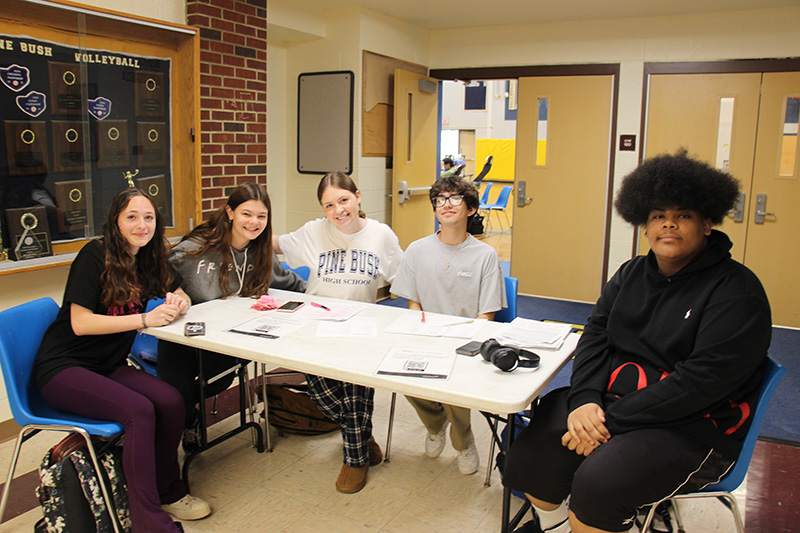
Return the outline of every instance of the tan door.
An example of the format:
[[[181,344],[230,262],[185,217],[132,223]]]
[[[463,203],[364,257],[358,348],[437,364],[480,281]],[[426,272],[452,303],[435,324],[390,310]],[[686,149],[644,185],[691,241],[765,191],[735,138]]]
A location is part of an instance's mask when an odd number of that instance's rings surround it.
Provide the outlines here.
[[[432,185],[437,176],[438,94],[438,83],[434,80],[413,72],[397,69],[394,76],[394,129],[392,195],[392,228],[397,235],[404,250],[411,242],[433,232],[435,219],[426,188]],[[423,84],[424,90],[420,90],[420,79],[432,82]],[[403,194],[403,191],[410,191],[410,195]]]
[[[800,95],[800,72],[784,72],[780,73],[764,73],[751,197],[749,198],[750,212],[744,262],[758,276],[765,288],[772,308],[773,324],[800,328],[800,283],[794,270],[800,263],[800,176],[800,148],[797,144],[797,111],[787,113],[787,106],[797,106]],[[765,195],[763,211],[774,214],[763,216],[763,223],[756,223],[756,204],[758,195]]]
[[[605,219],[610,147],[610,126],[613,76],[575,76],[564,77],[523,78],[519,80],[515,177],[517,191],[524,180],[531,202],[524,207],[517,207],[517,192],[512,198],[514,219],[511,273],[520,280],[519,291],[523,293],[592,302],[596,301],[601,289],[605,235]],[[544,129],[539,120],[539,101],[542,97],[547,99],[547,122]]]
[[[465,177],[471,178],[476,175],[476,163],[475,159],[476,151],[476,137],[475,130],[459,130],[459,151],[464,157],[466,166],[461,175]]]
[[[738,262],[743,260],[747,229],[749,192],[750,191],[761,81],[761,73],[736,73],[732,74],[676,74],[651,76],[650,82],[645,156],[649,157],[665,153],[673,153],[681,147],[687,148],[689,154],[729,172],[741,181],[741,191],[745,194],[744,211],[737,222],[731,213],[720,229],[729,235],[734,244],[732,255]],[[646,254],[649,248],[646,238],[639,238],[639,253]]]

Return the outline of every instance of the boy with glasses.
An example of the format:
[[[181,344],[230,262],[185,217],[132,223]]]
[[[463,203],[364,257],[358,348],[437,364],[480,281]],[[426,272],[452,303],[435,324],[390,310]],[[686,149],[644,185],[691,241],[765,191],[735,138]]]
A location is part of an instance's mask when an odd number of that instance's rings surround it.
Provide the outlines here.
[[[467,232],[469,218],[476,213],[479,205],[479,194],[474,186],[462,178],[450,175],[438,180],[430,189],[430,197],[440,231],[409,244],[391,289],[394,294],[408,299],[408,308],[464,317],[492,319],[496,311],[506,307],[505,284],[497,253],[492,247],[476,239]],[[428,430],[425,442],[425,452],[428,457],[438,457],[444,449],[447,425],[451,424],[450,435],[453,446],[458,452],[458,465],[460,472],[467,475],[476,472],[479,466],[479,459],[472,435],[469,409],[411,397],[406,397],[416,410]]]

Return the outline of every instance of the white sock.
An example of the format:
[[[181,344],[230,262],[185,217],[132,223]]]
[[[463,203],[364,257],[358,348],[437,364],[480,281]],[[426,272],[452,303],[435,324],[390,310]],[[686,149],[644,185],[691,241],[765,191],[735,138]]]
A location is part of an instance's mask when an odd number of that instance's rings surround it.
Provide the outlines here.
[[[550,533],[571,533],[568,517],[569,517],[566,503],[562,502],[555,510],[549,511],[543,510],[532,504],[539,520],[539,525],[543,532]]]

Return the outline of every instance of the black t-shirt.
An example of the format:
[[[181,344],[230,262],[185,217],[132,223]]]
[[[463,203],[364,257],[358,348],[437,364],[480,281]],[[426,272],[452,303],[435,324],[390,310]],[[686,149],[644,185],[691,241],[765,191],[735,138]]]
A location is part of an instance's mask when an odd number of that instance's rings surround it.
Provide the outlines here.
[[[106,308],[100,301],[101,289],[100,285],[104,264],[104,248],[101,240],[92,240],[86,244],[78,254],[71,267],[61,308],[55,320],[46,331],[34,364],[34,377],[40,389],[57,373],[67,368],[78,366],[106,376],[126,363],[128,355],[136,334],[137,330],[101,335],[76,335],[71,326],[71,304],[75,303],[98,314],[116,316],[142,313],[145,309],[146,301],[129,302],[126,306]],[[180,286],[181,278],[176,274],[170,291],[174,291]]]

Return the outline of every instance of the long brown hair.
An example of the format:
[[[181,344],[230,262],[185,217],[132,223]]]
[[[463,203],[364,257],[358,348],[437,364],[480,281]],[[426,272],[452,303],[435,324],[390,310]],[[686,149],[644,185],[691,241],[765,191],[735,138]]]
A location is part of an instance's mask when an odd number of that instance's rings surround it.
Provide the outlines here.
[[[327,188],[334,187],[350,191],[355,195],[358,193],[358,189],[354,181],[347,175],[340,171],[334,171],[324,175],[319,184],[317,192],[318,200],[321,204],[323,194]],[[366,216],[359,206],[359,218],[366,218]]]
[[[221,254],[222,260],[218,273],[218,282],[221,292],[227,296],[234,292],[230,285],[229,271],[233,266],[233,254],[231,250],[231,224],[228,218],[226,207],[234,211],[239,205],[250,200],[257,200],[264,204],[268,211],[266,227],[263,232],[249,243],[247,248],[253,269],[245,279],[239,295],[255,297],[267,294],[272,270],[272,227],[271,220],[272,210],[269,195],[263,187],[254,183],[246,183],[237,187],[230,195],[226,204],[214,212],[208,220],[183,237],[182,241],[192,240],[200,244],[199,248],[186,254],[194,257],[209,252]]]
[[[107,219],[102,228],[104,251],[104,268],[101,278],[101,301],[106,307],[121,306],[131,302],[137,302],[155,297],[163,297],[169,289],[173,280],[173,273],[167,262],[167,243],[164,237],[164,222],[159,210],[151,198],[139,188],[127,188],[120,191],[113,199],[110,205]],[[148,243],[140,248],[135,256],[130,253],[127,241],[120,231],[118,218],[135,196],[146,197],[154,209],[156,224],[154,234]]]

